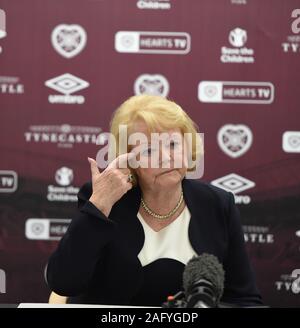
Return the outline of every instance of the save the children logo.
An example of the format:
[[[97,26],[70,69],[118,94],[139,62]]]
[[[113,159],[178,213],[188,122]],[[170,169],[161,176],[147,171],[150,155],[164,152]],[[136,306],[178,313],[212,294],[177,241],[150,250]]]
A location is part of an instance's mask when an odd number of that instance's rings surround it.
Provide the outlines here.
[[[53,202],[77,202],[77,194],[79,190],[79,187],[74,186],[72,183],[74,179],[74,174],[72,169],[67,167],[62,167],[57,169],[55,173],[55,178],[56,184],[52,185],[48,185],[48,192],[47,197],[48,201]]]
[[[222,46],[221,51],[220,61],[223,63],[254,63],[255,60],[254,55],[254,49],[245,46],[248,40],[248,35],[246,30],[239,27],[236,27],[230,31],[228,37],[228,41],[232,47]]]

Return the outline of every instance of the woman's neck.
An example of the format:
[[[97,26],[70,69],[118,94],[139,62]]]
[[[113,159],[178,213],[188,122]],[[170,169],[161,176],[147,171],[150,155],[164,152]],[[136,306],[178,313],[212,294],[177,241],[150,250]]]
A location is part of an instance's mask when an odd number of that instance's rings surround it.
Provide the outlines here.
[[[175,186],[171,189],[167,189],[161,188],[153,189],[141,186],[142,194],[144,201],[149,208],[156,213],[160,214],[164,214],[168,213],[175,208],[178,203],[179,202],[182,190],[182,186],[180,182],[179,184]]]

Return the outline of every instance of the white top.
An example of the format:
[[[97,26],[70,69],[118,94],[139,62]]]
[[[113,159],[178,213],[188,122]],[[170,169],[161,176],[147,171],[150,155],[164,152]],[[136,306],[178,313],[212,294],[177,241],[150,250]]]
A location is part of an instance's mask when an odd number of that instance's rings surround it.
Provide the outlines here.
[[[192,247],[188,235],[188,231],[191,214],[187,206],[186,205],[180,216],[164,228],[157,232],[152,229],[145,221],[139,211],[137,216],[143,227],[145,235],[145,239],[143,247],[138,255],[138,257],[143,267],[161,258],[167,258],[176,260],[186,265],[187,263],[194,255],[197,256],[197,254]]]

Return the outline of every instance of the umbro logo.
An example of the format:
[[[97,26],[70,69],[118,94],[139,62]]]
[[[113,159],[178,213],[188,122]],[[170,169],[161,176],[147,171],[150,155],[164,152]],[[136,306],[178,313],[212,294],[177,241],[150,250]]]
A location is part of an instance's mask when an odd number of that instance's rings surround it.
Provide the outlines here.
[[[235,196],[236,203],[240,203],[247,204],[251,202],[250,196],[236,196],[236,194],[240,193],[244,191],[252,188],[255,187],[255,183],[252,181],[234,173],[232,173],[222,177],[211,181],[211,184],[215,186],[223,189],[229,192],[232,192]]]
[[[85,99],[83,96],[70,96],[72,94],[88,87],[90,83],[73,75],[68,73],[56,77],[46,81],[45,84],[46,86],[63,94],[65,96],[55,95],[49,95],[49,103],[57,103],[76,104],[80,104],[84,103]]]

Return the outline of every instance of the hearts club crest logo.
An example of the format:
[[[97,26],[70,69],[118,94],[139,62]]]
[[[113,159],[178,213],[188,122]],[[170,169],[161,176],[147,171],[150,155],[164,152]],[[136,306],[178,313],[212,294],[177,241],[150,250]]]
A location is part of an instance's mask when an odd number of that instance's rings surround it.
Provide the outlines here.
[[[65,24],[61,24],[56,26],[52,32],[51,38],[52,44],[54,48],[59,54],[68,59],[73,57],[79,54],[84,48],[86,44],[87,39],[87,35],[84,29],[79,25],[75,24],[69,25]]]
[[[251,132],[250,128],[245,125],[239,124],[235,125],[231,124],[227,124],[220,128],[217,138],[218,139],[218,143],[223,152],[233,158],[236,158],[241,156],[247,152],[251,146],[253,138],[252,132]]]

